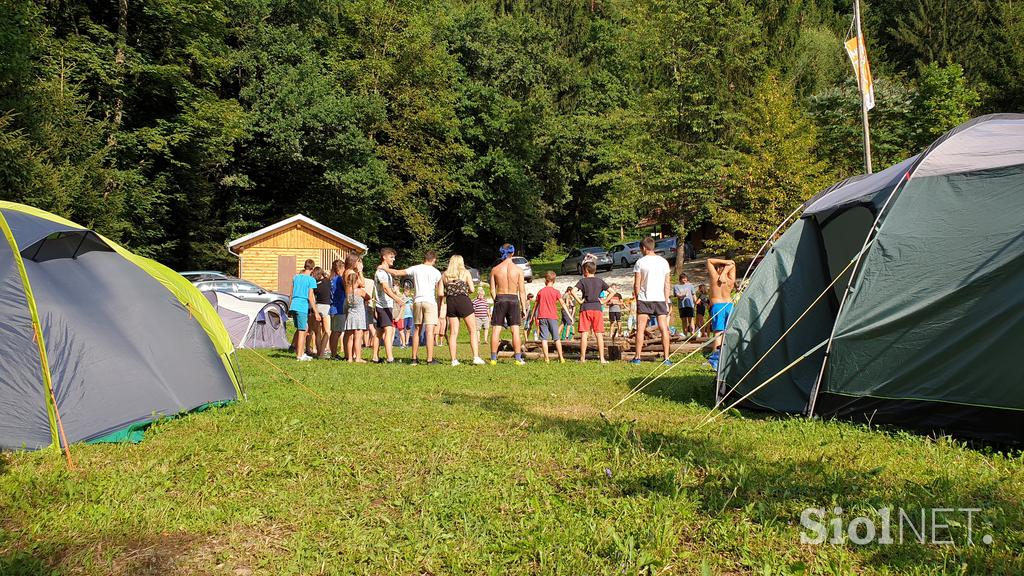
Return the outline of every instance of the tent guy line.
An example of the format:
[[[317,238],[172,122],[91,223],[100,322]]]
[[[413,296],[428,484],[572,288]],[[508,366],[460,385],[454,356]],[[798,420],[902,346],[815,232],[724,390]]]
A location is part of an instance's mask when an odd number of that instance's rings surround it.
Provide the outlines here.
[[[608,414],[630,399],[652,383],[666,374],[678,364],[687,360],[694,355],[703,349],[697,348],[678,361],[673,364],[668,366],[662,373],[647,381],[663,364],[660,363],[618,402],[607,410]],[[681,349],[693,339],[696,333],[704,330],[724,308],[709,317],[707,321],[702,325],[697,330],[681,343],[670,353],[669,360],[679,353]],[[604,411],[600,414],[604,417]]]
[[[861,256],[873,242],[873,239],[864,245],[860,252],[852,258],[846,266],[806,308],[803,312],[772,345],[748,370],[736,383],[730,390],[719,399],[711,410],[708,415],[714,412],[728,396],[735,392],[738,387],[784,339],[800,321],[804,319],[807,315],[821,300],[826,295],[830,292],[835,285],[855,263],[859,262]],[[773,379],[782,374],[777,374],[770,377]],[[759,389],[765,385],[761,384],[756,388]],[[787,370],[795,364],[786,367]],[[813,350],[817,350],[818,346]]]
[[[773,381],[787,372],[826,344],[828,340],[824,340],[800,356],[742,397],[720,411],[715,411],[720,404],[716,402],[716,405],[698,424],[693,430],[694,432],[698,431],[704,426],[711,423],[720,416],[728,412]]]

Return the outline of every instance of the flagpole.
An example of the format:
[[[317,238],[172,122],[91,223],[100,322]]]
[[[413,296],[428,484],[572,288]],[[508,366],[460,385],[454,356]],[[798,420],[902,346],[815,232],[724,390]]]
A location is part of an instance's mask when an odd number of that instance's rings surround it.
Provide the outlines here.
[[[866,98],[866,88],[864,84],[868,81],[860,72],[866,69],[865,63],[866,57],[861,25],[860,6],[859,0],[854,0],[855,20],[855,32],[857,40],[858,61],[860,68],[857,75],[858,85],[861,98],[862,119],[863,127],[864,157],[865,170],[867,174],[872,174],[872,169],[870,138],[867,103]]]

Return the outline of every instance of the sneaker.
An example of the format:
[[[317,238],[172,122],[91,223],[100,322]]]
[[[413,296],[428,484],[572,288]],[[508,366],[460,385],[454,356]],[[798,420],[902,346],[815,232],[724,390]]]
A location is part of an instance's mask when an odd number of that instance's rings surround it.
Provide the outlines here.
[[[485,361],[481,358],[477,356],[478,357],[474,357],[472,363],[475,365],[484,365]]]
[[[707,359],[707,363],[711,366],[711,368],[717,372],[719,363],[719,353],[720,352],[716,351],[710,355]]]
[[[641,365],[642,361],[638,358],[636,358],[634,359],[629,361],[628,363],[632,365]]]
[[[673,364],[674,363],[670,360],[667,359],[663,361],[662,364],[666,366],[672,366]]]
[[[488,361],[490,365],[495,366],[493,365],[497,365],[497,361],[494,359],[492,359]]]
[[[564,358],[560,358],[559,361],[559,363],[564,364],[566,362]]]
[[[461,363],[457,360],[451,360],[451,366],[459,366]]]
[[[515,362],[516,365],[524,365],[526,364],[525,360],[521,359],[516,359]]]
[[[434,360],[430,360],[425,363],[428,365],[438,365],[439,363],[436,359]]]
[[[300,357],[297,357],[297,361],[312,361],[313,359],[314,358],[308,355],[304,355]]]
[[[603,359],[601,359],[600,362],[600,364],[605,365],[609,363],[607,360]]]
[[[419,363],[418,359],[413,358],[410,363],[412,365],[419,365]]]

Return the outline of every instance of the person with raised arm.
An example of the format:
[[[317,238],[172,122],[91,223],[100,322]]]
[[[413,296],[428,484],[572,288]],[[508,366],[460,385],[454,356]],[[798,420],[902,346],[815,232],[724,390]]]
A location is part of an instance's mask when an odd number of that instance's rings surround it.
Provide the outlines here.
[[[442,273],[435,267],[436,253],[428,250],[424,255],[422,263],[403,270],[395,270],[382,264],[381,268],[393,276],[412,276],[414,288],[414,302],[413,306],[414,322],[414,331],[412,341],[412,364],[419,364],[419,356],[420,338],[424,335],[427,352],[426,363],[432,365],[438,362],[434,359],[435,337],[434,329],[437,325],[439,320],[438,292],[442,288],[441,284]]]
[[[707,361],[714,370],[718,371],[719,355],[723,334],[727,327],[729,319],[733,311],[732,292],[736,284],[736,263],[732,260],[708,258],[706,266],[710,280],[710,306],[711,324],[710,331],[714,334],[712,345],[712,352]]]

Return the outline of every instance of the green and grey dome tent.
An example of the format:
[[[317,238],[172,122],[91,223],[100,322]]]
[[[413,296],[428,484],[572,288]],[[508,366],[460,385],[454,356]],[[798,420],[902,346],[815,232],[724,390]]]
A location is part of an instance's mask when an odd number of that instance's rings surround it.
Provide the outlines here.
[[[1024,348],[1024,114],[1000,114],[977,118],[945,134],[923,153],[875,174],[853,178],[832,186],[805,203],[799,218],[775,241],[752,276],[726,332],[717,385],[717,400],[758,409],[855,420],[1006,442],[1024,442],[1024,364],[1018,356]]]
[[[156,419],[239,398],[240,393],[232,343],[211,304],[188,281],[165,266],[132,253],[92,231],[42,210],[9,202],[0,202],[0,391],[0,449],[34,449],[83,441],[138,440],[141,428]]]

